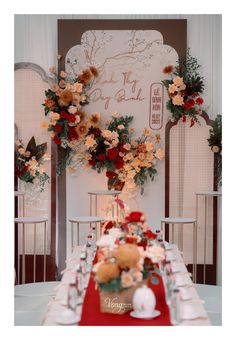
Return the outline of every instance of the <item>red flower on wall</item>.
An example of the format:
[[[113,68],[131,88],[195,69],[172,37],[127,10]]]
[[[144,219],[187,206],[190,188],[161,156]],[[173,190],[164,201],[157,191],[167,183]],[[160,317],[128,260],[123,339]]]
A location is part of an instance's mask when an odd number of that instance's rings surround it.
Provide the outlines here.
[[[99,154],[97,157],[99,161],[104,161],[106,159],[106,155],[104,154]]]
[[[116,160],[117,156],[118,158],[119,152],[116,148],[112,148],[108,150],[107,155],[108,159],[112,160]]]
[[[120,157],[119,156],[115,162],[115,167],[116,169],[120,169],[124,166],[124,162],[123,158]]]
[[[106,173],[106,177],[108,177],[110,179],[116,177],[117,175],[115,172],[111,171],[107,171]]]
[[[54,144],[60,145],[61,141],[59,137],[58,136],[54,136],[53,141],[56,143]]]
[[[204,101],[203,98],[199,97],[195,100],[196,104],[201,105],[202,105]]]
[[[55,131],[59,133],[62,131],[62,126],[61,125],[57,123],[55,126]]]
[[[70,127],[69,133],[69,137],[70,141],[73,140],[77,139],[78,137],[78,135],[74,127],[72,127],[71,129]]]

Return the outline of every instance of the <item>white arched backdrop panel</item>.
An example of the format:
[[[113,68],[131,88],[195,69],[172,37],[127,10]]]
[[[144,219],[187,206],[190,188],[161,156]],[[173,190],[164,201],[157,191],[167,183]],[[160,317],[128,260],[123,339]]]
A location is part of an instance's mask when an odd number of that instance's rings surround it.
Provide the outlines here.
[[[47,72],[48,68],[56,64],[57,44],[57,19],[187,19],[187,37],[188,45],[191,49],[191,54],[197,58],[202,67],[201,71],[205,79],[205,91],[204,95],[205,105],[208,114],[211,119],[214,119],[216,115],[222,111],[221,106],[221,85],[222,81],[221,74],[221,15],[118,15],[46,15],[15,15],[15,62],[33,62],[41,66]],[[218,283],[221,283],[221,268],[218,268]],[[221,259],[221,247],[219,246],[218,254]],[[219,236],[219,244],[221,244],[221,239]],[[164,199],[164,189],[163,191],[163,201]]]

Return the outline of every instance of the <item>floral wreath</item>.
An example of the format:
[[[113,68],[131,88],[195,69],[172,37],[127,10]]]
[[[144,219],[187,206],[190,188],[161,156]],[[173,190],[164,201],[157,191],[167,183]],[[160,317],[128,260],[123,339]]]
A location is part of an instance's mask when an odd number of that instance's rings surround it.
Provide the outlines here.
[[[198,70],[200,66],[196,58],[192,57],[188,48],[186,61],[181,63],[179,62],[177,66],[175,67],[171,65],[166,66],[163,70],[163,74],[169,74],[171,77],[171,79],[167,79],[162,81],[168,92],[169,99],[166,106],[171,113],[171,118],[173,121],[177,121],[181,119],[184,123],[189,117],[191,127],[197,122],[199,122],[198,115],[201,115],[203,111],[202,109],[202,105],[204,101],[200,94],[202,94],[204,89],[203,77],[199,75]]]

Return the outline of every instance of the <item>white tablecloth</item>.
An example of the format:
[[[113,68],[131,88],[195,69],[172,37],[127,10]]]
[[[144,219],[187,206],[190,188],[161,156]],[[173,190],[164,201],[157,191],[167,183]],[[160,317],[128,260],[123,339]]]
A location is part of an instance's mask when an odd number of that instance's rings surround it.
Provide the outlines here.
[[[189,320],[182,320],[180,325],[187,326],[207,326],[211,325],[210,321],[204,307],[204,305],[201,301],[193,283],[189,275],[186,267],[183,262],[182,256],[177,247],[173,245],[172,249],[168,251],[170,258],[175,258],[175,262],[181,267],[181,272],[176,274],[176,281],[180,286],[179,288],[181,292],[183,299],[186,298],[186,301],[181,301],[181,310],[187,314],[187,310],[191,309],[197,312],[204,318],[200,318]],[[67,260],[66,264],[67,264],[63,274],[61,282],[56,288],[56,293],[55,297],[50,301],[48,305],[46,314],[43,320],[42,325],[46,326],[59,325],[56,321],[57,319],[66,308],[66,300],[68,287],[68,283],[74,275],[74,270],[76,266],[80,262],[80,257],[81,247],[77,246],[74,250],[71,257]],[[82,307],[78,305],[76,312],[80,316]],[[181,287],[181,285],[187,285],[187,288]],[[86,279],[89,280],[89,273]]]

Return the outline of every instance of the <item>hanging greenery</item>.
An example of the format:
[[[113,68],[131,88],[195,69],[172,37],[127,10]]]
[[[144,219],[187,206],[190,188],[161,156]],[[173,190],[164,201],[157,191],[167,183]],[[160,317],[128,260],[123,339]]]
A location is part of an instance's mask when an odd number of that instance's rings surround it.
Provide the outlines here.
[[[210,136],[207,140],[208,140],[209,145],[211,148],[212,152],[214,152],[216,157],[216,167],[217,183],[222,186],[222,116],[218,114],[214,121],[212,128],[209,130]]]

